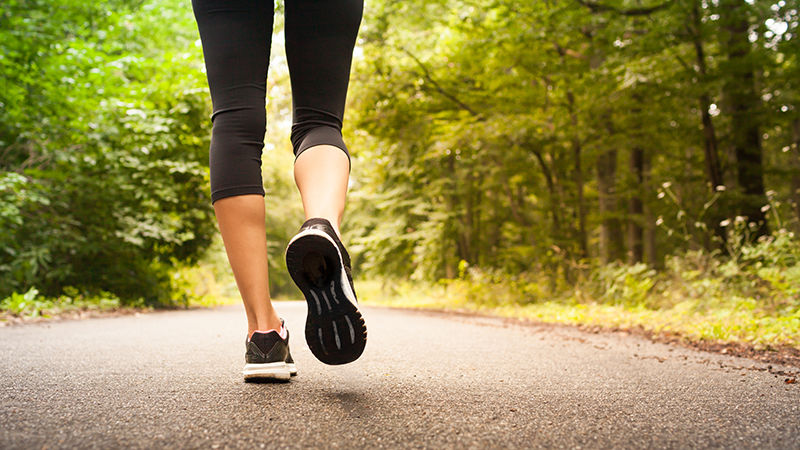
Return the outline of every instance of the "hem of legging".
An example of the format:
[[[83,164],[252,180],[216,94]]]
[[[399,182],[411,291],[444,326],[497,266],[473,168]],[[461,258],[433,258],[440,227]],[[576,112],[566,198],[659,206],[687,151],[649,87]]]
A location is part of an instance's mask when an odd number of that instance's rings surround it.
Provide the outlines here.
[[[250,185],[248,186],[240,186],[225,188],[212,192],[211,197],[211,204],[223,198],[242,195],[255,194],[265,196],[265,191],[262,185]]]
[[[332,146],[338,148],[344,152],[348,159],[348,168],[350,171],[352,164],[351,157],[348,150],[345,145],[334,143],[326,142],[324,143],[319,143],[303,147],[298,150],[295,156],[294,162],[296,163],[298,157],[304,152],[309,149],[317,146],[326,145]]]

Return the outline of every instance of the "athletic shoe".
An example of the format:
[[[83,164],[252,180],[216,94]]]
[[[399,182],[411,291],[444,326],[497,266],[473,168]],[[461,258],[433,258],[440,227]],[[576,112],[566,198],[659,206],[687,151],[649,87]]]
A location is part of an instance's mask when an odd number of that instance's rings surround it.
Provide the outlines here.
[[[284,340],[275,329],[265,333],[257,331],[246,341],[246,362],[243,372],[245,381],[266,380],[289,380],[292,375],[296,375],[297,371],[293,360],[290,355],[288,343],[289,339],[288,330]]]
[[[320,218],[313,218],[306,221],[288,244],[286,254],[287,268],[293,280],[302,292],[308,304],[308,312],[305,331],[307,344],[314,356],[324,363],[333,365],[349,363],[357,359],[362,353],[366,344],[366,327],[358,307],[352,279],[349,255],[328,220]]]

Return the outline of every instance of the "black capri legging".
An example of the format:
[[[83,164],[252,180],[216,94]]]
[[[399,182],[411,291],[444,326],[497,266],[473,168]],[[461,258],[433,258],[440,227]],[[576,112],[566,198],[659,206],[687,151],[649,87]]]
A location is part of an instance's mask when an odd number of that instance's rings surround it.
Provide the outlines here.
[[[249,194],[265,195],[261,175],[261,157],[266,127],[265,97],[273,23],[274,0],[191,0],[202,44],[213,108],[210,153],[211,202],[230,196]],[[285,45],[292,89],[293,117],[291,139],[295,156],[314,145],[327,144],[340,148],[350,157],[341,133],[352,55],[363,12],[363,0],[285,0]]]

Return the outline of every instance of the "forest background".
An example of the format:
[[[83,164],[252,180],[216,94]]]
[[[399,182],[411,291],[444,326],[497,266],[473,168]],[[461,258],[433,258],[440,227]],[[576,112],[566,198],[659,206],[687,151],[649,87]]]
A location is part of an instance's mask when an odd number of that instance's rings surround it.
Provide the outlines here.
[[[557,0],[534,2],[503,0],[368,0],[355,54],[344,131],[353,156],[350,196],[343,230],[353,256],[360,297],[368,303],[468,310],[541,320],[650,330],[697,340],[741,341],[767,348],[800,347],[800,32],[800,3],[796,0]],[[208,195],[208,151],[211,107],[196,26],[189,0],[9,0],[0,7],[0,299],[6,320],[72,310],[211,304],[237,300]],[[267,197],[271,292],[275,297],[298,298],[283,265],[283,248],[304,218],[291,174],[291,95],[282,44],[282,6],[279,1],[268,86],[268,126],[262,167]]]

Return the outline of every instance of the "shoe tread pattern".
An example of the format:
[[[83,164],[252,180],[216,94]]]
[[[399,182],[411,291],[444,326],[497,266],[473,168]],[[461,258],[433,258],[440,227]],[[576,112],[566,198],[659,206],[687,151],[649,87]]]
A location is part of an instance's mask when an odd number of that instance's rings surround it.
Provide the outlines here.
[[[287,249],[286,260],[290,275],[302,292],[308,304],[308,312],[305,329],[306,341],[314,356],[324,363],[332,365],[346,364],[355,360],[362,354],[366,344],[367,333],[364,320],[356,305],[348,300],[341,285],[342,265],[337,247],[329,240],[321,236],[310,234],[295,239]],[[304,261],[312,253],[320,255],[327,261],[324,282],[313,282],[304,267]]]

